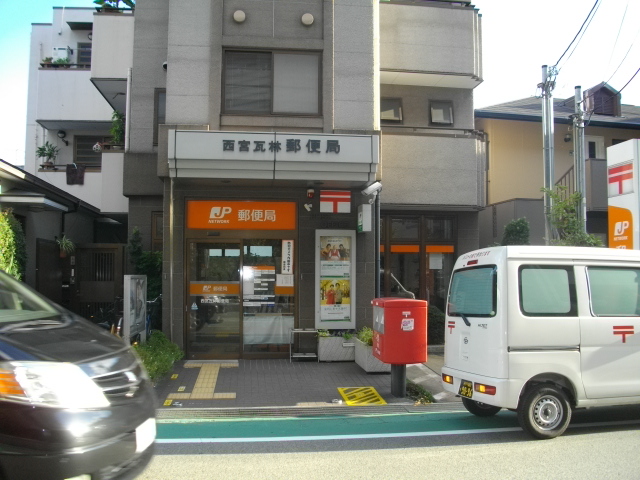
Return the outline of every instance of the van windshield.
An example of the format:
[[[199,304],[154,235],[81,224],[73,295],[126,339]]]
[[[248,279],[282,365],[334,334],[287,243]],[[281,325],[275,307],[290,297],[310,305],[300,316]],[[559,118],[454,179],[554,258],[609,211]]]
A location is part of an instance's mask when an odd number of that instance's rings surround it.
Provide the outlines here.
[[[455,271],[452,278],[448,302],[448,315],[453,316],[472,316],[491,317],[496,315],[496,267],[493,265],[485,266]]]

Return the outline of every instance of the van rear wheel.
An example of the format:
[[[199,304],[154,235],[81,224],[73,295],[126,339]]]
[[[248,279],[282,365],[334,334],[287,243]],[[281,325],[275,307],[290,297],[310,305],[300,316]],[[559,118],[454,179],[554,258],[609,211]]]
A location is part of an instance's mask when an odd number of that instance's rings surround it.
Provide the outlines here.
[[[562,390],[554,386],[548,385],[541,385],[533,388],[526,392],[522,398],[518,410],[518,421],[523,429],[537,439],[547,439],[554,438],[562,434],[567,428],[570,422],[572,410],[566,395]]]
[[[465,397],[462,397],[462,402],[466,409],[471,413],[477,416],[482,417],[488,417],[493,416],[498,413],[502,408],[480,402],[475,401]]]

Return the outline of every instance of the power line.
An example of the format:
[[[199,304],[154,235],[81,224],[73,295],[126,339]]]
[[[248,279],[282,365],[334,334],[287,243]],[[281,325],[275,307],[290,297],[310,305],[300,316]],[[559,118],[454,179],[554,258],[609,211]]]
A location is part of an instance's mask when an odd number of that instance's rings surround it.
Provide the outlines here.
[[[600,3],[601,0],[596,0],[594,4],[579,30],[571,42],[563,53],[553,67],[557,67],[560,62],[565,55],[569,50],[578,37],[585,27],[585,26],[589,21],[596,8]]]
[[[627,3],[618,30],[616,38],[614,45],[612,49],[607,68],[608,71],[608,69],[611,64],[611,61],[617,45],[618,40],[620,36],[626,15],[629,5],[629,0],[627,0]]]

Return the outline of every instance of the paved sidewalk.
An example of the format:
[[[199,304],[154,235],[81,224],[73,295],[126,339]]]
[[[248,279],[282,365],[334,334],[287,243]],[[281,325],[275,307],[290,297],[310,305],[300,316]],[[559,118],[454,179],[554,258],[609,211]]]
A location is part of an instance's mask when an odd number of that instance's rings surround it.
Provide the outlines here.
[[[376,399],[359,387],[373,387],[388,406],[411,406],[414,402],[408,398],[397,398],[391,394],[391,375],[387,373],[366,374],[355,362],[318,362],[306,360],[271,359],[267,360],[195,361],[178,362],[171,373],[158,383],[156,390],[162,414],[171,416],[170,411],[178,409],[223,409],[219,413],[229,417],[233,409],[301,409],[300,415],[308,408],[346,406],[338,388],[359,388],[347,391],[362,396],[367,395],[364,405],[369,406],[376,404]],[[455,397],[442,391],[440,383],[441,354],[437,350],[430,354],[427,364],[407,365],[407,378],[431,392],[438,402],[456,401]]]

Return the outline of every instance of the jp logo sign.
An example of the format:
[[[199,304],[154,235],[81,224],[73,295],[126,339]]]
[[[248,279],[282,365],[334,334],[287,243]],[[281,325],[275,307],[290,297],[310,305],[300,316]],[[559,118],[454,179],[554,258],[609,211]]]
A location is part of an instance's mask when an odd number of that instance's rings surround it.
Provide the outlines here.
[[[232,208],[230,207],[221,207],[217,206],[212,208],[211,207],[210,215],[210,219],[222,219],[228,214],[232,212]]]

